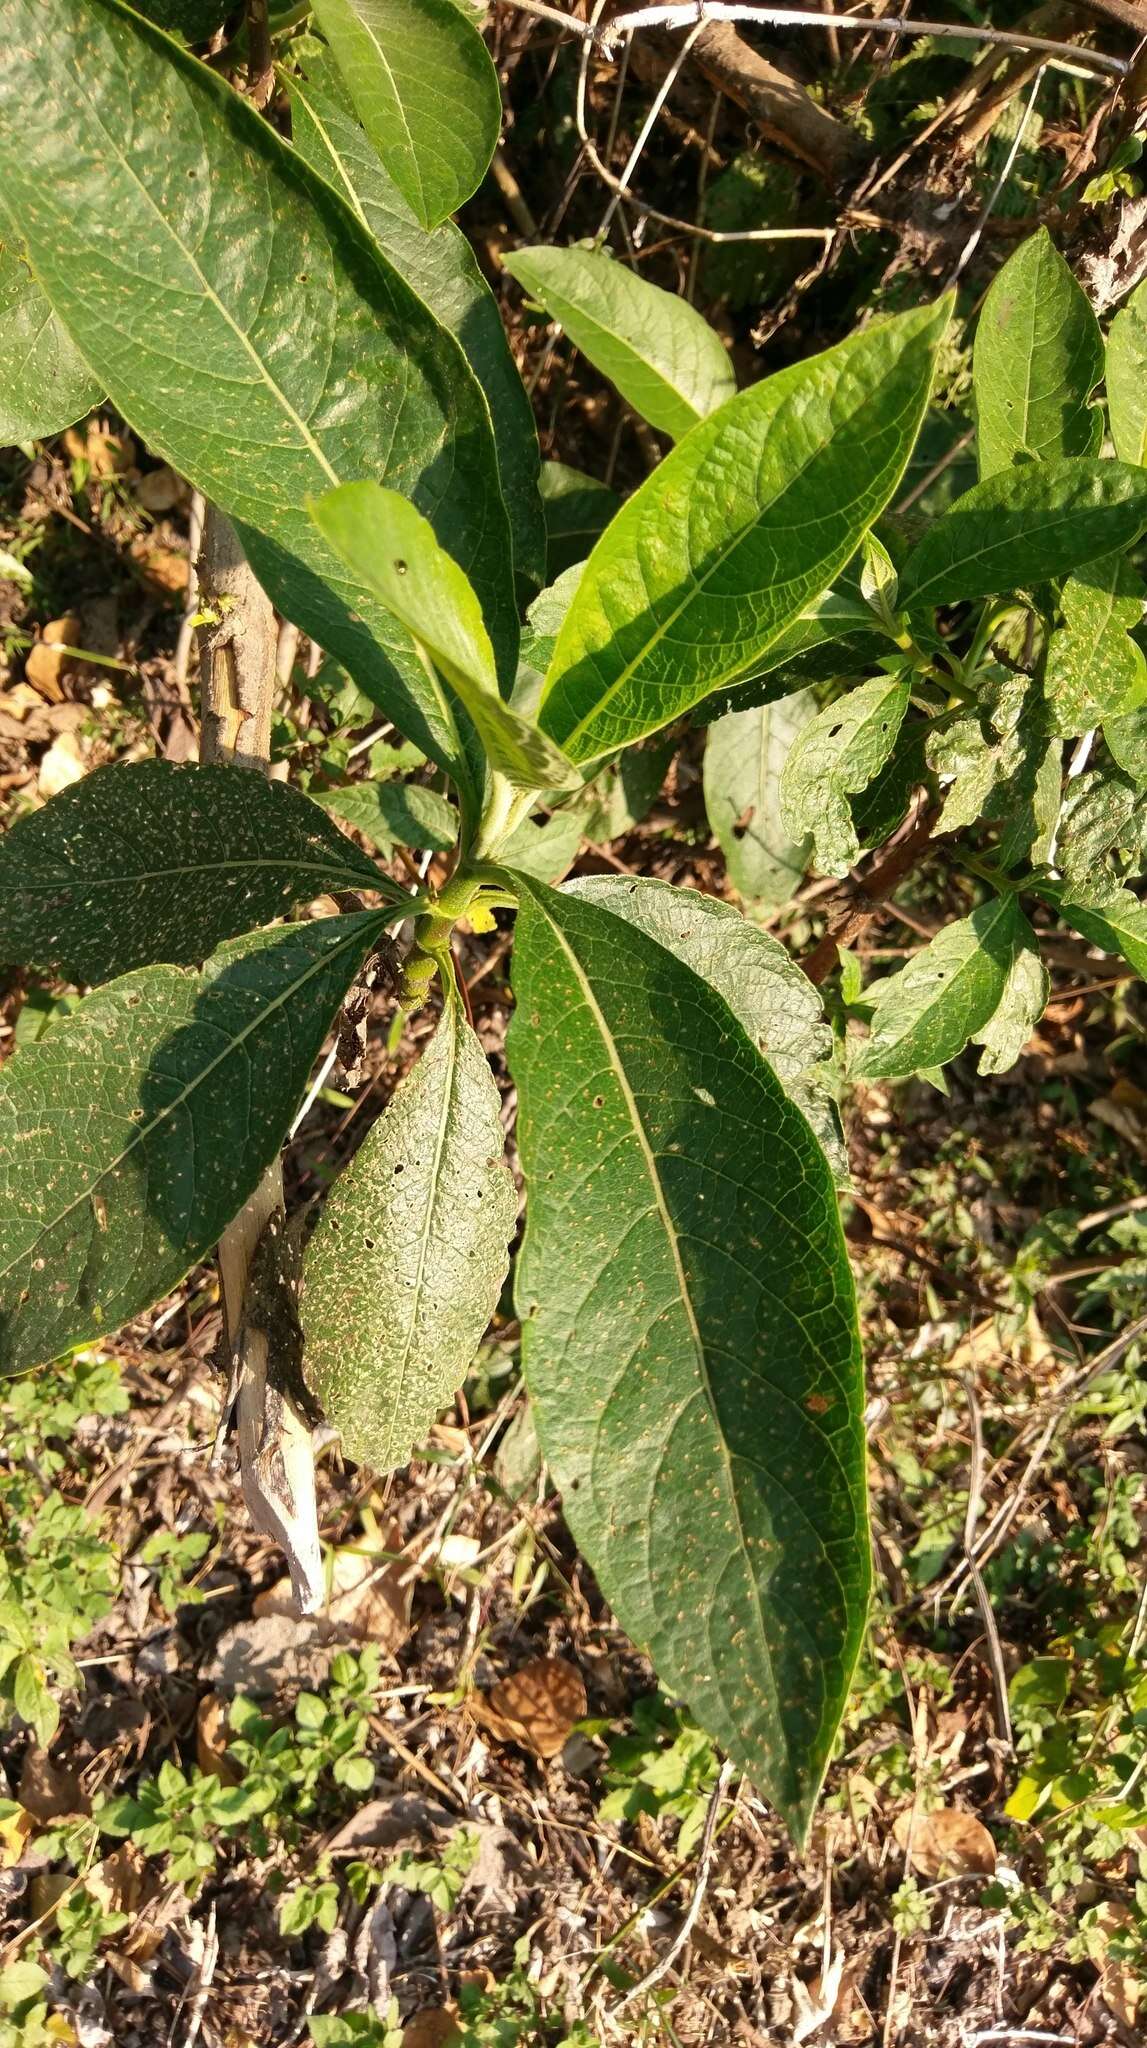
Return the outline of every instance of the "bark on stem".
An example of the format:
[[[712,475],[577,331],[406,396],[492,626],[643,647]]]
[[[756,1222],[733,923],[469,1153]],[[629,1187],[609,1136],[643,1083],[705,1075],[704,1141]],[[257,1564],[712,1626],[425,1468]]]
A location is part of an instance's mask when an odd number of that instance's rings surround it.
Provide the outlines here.
[[[254,1527],[281,1545],[287,1557],[296,1602],[304,1613],[322,1605],[323,1585],[310,1428],[275,1382],[265,1332],[248,1321],[246,1312],[253,1255],[269,1219],[285,1206],[281,1163],[276,1161],[224,1234],[218,1249],[226,1338],[237,1402],[242,1489]],[[247,562],[231,524],[216,507],[206,505],[198,573],[201,613],[208,615],[199,630],[202,764],[224,763],[267,775],[278,635],[273,609]]]

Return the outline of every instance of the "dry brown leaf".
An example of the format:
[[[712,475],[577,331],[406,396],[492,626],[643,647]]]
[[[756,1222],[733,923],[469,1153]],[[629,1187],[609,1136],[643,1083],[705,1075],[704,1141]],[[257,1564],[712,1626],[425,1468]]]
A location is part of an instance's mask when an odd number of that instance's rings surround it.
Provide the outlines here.
[[[31,1747],[24,1755],[18,1791],[18,1799],[37,1822],[46,1823],[65,1815],[80,1815],[90,1811],[90,1803],[84,1796],[78,1774],[56,1763],[46,1751]]]
[[[1087,1929],[1087,1947],[1089,1955],[1099,1968],[1099,1989],[1104,2002],[1114,2017],[1129,2030],[1135,2030],[1139,2009],[1147,1993],[1147,1987],[1122,1957],[1110,1954],[1109,1945],[1112,1937],[1126,1932],[1134,1925],[1129,1910],[1113,1901],[1105,1901],[1096,1908]]]
[[[82,778],[86,772],[86,766],[79,742],[73,733],[65,731],[58,734],[40,761],[37,779],[38,794],[45,802]]]
[[[208,1692],[199,1702],[196,1721],[196,1748],[198,1766],[203,1773],[216,1776],[224,1786],[233,1786],[241,1782],[242,1772],[228,1753],[229,1711],[228,1703],[216,1692]]]
[[[388,1532],[383,1554],[348,1548],[335,1551],[331,1561],[331,1590],[328,1603],[317,1618],[331,1635],[376,1643],[389,1655],[394,1655],[410,1634],[413,1585],[407,1579],[407,1564],[396,1555],[402,1543],[398,1530]],[[289,1579],[284,1577],[254,1599],[253,1610],[256,1616],[279,1615],[296,1618],[298,1613]]]
[[[78,645],[82,629],[81,622],[74,613],[46,623],[39,640],[28,650],[25,665],[26,679],[42,696],[52,702],[60,702],[63,696],[61,676],[72,657],[64,649]]]
[[[44,698],[30,683],[25,682],[14,685],[0,693],[0,710],[8,716],[21,722],[31,713],[44,710]]]
[[[33,1876],[28,1886],[28,1903],[31,1916],[35,1920],[45,1919],[54,1912],[61,1899],[75,1887],[75,1881],[68,1871],[58,1872],[40,1872]]]
[[[102,479],[118,474],[123,475],[137,466],[137,450],[130,435],[113,430],[106,421],[93,417],[82,430],[74,427],[66,431],[62,438],[65,450],[72,460],[86,461],[93,477]]]
[[[186,590],[189,579],[189,562],[187,556],[167,547],[142,540],[133,544],[131,551],[133,558],[151,582],[166,593],[179,594]]]
[[[916,1870],[927,1879],[973,1874],[992,1875],[996,1868],[996,1845],[986,1827],[972,1815],[960,1809],[944,1808],[928,1813],[917,1813],[913,1827],[911,1812],[901,1813],[894,1823],[894,1836],[900,1848],[906,1850],[911,1838],[911,1859]]]
[[[401,2048],[445,2048],[458,2038],[459,2031],[455,2012],[449,2008],[427,2008],[414,2015],[404,2028]]]
[[[13,1813],[0,1819],[0,1870],[13,1869],[21,1860],[26,1842],[34,1830],[35,1823],[32,1815],[20,1806]]]
[[[559,1754],[576,1722],[583,1718],[588,1710],[585,1688],[579,1670],[565,1659],[536,1657],[484,1694],[475,1695],[471,1705],[480,1724],[499,1740],[517,1742],[545,1760]]]
[[[168,465],[164,465],[141,476],[135,488],[136,501],[151,514],[162,514],[172,510],[190,497],[190,487]]]

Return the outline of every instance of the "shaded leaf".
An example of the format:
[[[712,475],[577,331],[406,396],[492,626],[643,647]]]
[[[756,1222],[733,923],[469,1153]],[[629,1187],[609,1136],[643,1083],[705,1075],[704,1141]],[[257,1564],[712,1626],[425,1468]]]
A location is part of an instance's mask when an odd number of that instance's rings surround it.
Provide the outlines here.
[[[421,225],[430,229],[456,211],[474,192],[484,176],[500,135],[501,99],[497,76],[473,18],[451,0],[313,0],[315,18],[328,42],[366,135]]]
[[[11,1372],[51,1360],[67,1348],[111,1333],[171,1289],[214,1244],[276,1155],[338,1004],[391,911],[307,923],[230,941],[198,971],[169,966],[143,968],[94,992],[37,1045],[20,1050],[0,1072],[0,1371]]]
[[[586,829],[586,812],[581,804],[576,803],[553,812],[544,822],[531,818],[523,819],[503,843],[499,856],[500,863],[545,882],[554,883],[564,875],[577,856]]]
[[[443,795],[420,785],[394,780],[358,782],[320,795],[316,801],[322,808],[347,821],[386,856],[395,845],[444,851],[454,846],[458,836],[458,813]]]
[[[811,692],[797,692],[776,702],[720,718],[708,730],[703,767],[704,797],[709,820],[724,854],[730,881],[744,900],[771,906],[787,902],[805,873],[812,845],[809,833],[794,835],[782,821],[780,802],[781,773],[794,741],[816,712],[816,701]]]
[[[735,394],[736,382],[731,360],[717,333],[686,299],[655,286],[601,248],[540,246],[520,249],[502,258],[504,267],[563,329],[569,338],[648,423],[676,440]]]
[[[103,396],[102,389],[57,318],[34,276],[12,242],[0,240],[0,446],[43,438],[61,431],[83,417]]]
[[[188,42],[199,42],[214,34],[234,10],[232,0],[137,0],[137,10],[165,31],[182,35]]]
[[[288,80],[292,111],[292,140],[300,155],[347,199],[379,247],[436,318],[456,335],[483,390],[496,431],[496,457],[512,536],[515,568],[534,585],[545,579],[546,533],[539,487],[539,452],[532,408],[512,355],[497,304],[467,239],[451,221],[427,231],[420,225],[369,142],[348,101],[333,62],[310,55],[306,58],[306,79],[294,76]]]
[[[573,767],[547,737],[500,698],[494,653],[476,594],[456,562],[437,542],[433,529],[406,497],[366,481],[342,486],[311,504],[311,516],[333,549],[366,588],[400,620],[465,707],[492,764],[513,783],[524,788],[567,787],[578,779]]]
[[[1113,320],[1107,339],[1105,377],[1111,433],[1117,455],[1126,463],[1143,464],[1147,457],[1147,284],[1140,284]]]
[[[544,1450],[573,1533],[623,1626],[651,1655],[662,1679],[770,1797],[799,1837],[806,1831],[852,1673],[867,1603],[861,1376],[853,1296],[831,1179],[819,1145],[721,996],[663,946],[593,903],[528,882],[520,885],[510,1052],[521,1100],[519,1138],[529,1191],[529,1220],[517,1278],[525,1370]]]
[[[926,1068],[940,1068],[953,1058],[988,1024],[1000,1007],[1018,948],[1023,944],[1026,925],[1015,897],[1010,894],[989,899],[968,917],[946,925],[919,954],[865,992],[872,1005],[870,1036],[851,1054],[850,1071],[855,1078],[906,1077]]]
[[[964,494],[928,528],[900,572],[900,603],[906,607],[922,608],[1032,587],[1078,570],[1079,565],[1128,547],[1147,524],[1147,474],[1115,461],[1066,458],[1030,463],[997,472]]]
[[[1060,913],[1066,922],[1088,941],[1109,953],[1121,955],[1141,978],[1147,980],[1147,907],[1128,889],[1122,889],[1103,902],[1102,907],[1077,902],[1066,894],[1059,904]]]
[[[560,462],[547,461],[542,464],[539,482],[547,540],[546,579],[551,582],[571,566],[584,560],[620,505],[620,500],[608,486]]]
[[[1142,620],[1147,593],[1141,578],[1119,554],[1097,560],[1064,581],[1059,602],[1064,622],[1050,634],[1045,665],[1045,687],[1055,732],[1069,736],[1080,734],[1109,718],[1124,716],[1147,700],[1147,659],[1129,632]]]
[[[691,431],[625,505],[595,547],[558,639],[539,715],[543,728],[579,763],[596,758],[660,728],[731,680],[751,674],[756,663],[835,578],[896,489],[927,403],[937,348],[948,322],[949,300],[862,329],[826,354],[790,367],[744,391]]]
[[[219,77],[116,0],[0,0],[0,190],[17,218],[42,288],[112,400],[147,444],[233,518],[258,577],[280,609],[341,661],[407,737],[465,781],[467,773],[449,706],[427,676],[405,632],[347,576],[306,515],[306,495],[366,471],[411,493],[476,584],[508,683],[516,660],[517,629],[510,542],[486,401],[455,338],[439,325],[348,210],[261,117]]]
[[[1105,368],[1102,336],[1089,300],[1043,227],[1017,249],[998,274],[986,296],[977,327],[973,356],[973,379],[980,474],[985,477],[1024,459],[1095,455],[1102,441],[1102,412],[1088,402]]]
[[[504,1155],[499,1094],[480,1044],[451,991],[435,1035],[336,1182],[305,1254],[300,1311],[305,1334],[304,1370],[348,1456],[383,1472],[404,1463],[461,1383],[496,1306],[509,1264],[508,1245],[517,1218],[517,1195]]]
[[[223,767],[178,766],[159,760],[110,766],[96,771],[11,827],[0,841],[0,961],[56,971],[79,984],[103,981],[154,961],[185,965],[205,959],[224,940],[281,917],[295,904],[328,891],[367,887],[402,902],[404,894],[326,818],[319,806],[287,784]]]
[[[1015,1064],[1042,1016],[1050,993],[1050,977],[1042,962],[1035,934],[1027,920],[1021,916],[1016,950],[1010,965],[999,1004],[986,1023],[973,1033],[973,1039],[983,1047],[977,1070],[981,1075],[1004,1073]]]
[[[816,863],[826,875],[845,876],[861,850],[847,796],[865,789],[891,756],[910,699],[912,678],[907,670],[895,675],[878,675],[819,712],[795,737],[780,777],[780,810],[783,823],[793,837],[806,832],[812,836]]]

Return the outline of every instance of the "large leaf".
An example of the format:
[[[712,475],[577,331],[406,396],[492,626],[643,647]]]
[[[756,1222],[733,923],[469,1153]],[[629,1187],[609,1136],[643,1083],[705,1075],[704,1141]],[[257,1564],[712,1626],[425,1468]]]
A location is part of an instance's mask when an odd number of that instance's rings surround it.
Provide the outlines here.
[[[1013,253],[988,290],[977,327],[973,359],[973,378],[980,473],[984,477],[1025,459],[1093,455],[1102,442],[1102,412],[1088,402],[1104,371],[1103,340],[1092,306],[1044,228]]]
[[[182,35],[189,43],[204,40],[220,28],[234,11],[233,0],[137,0],[137,10],[165,30]]]
[[[897,487],[922,418],[949,309],[948,299],[866,328],[830,351],[780,372],[740,394],[691,431],[626,504],[596,545],[558,640],[539,717],[544,729],[578,762],[593,759],[663,726],[733,678],[740,678],[832,582]]]
[[[1118,461],[1066,458],[1025,464],[997,472],[969,490],[929,527],[900,572],[900,605],[918,609],[1035,586],[1078,569],[1080,565],[1128,547],[1147,524],[1147,475]]]
[[[1081,734],[1110,718],[1117,719],[1137,709],[1147,698],[1147,659],[1129,632],[1142,621],[1146,593],[1141,577],[1117,554],[1092,563],[1065,580],[1061,594],[1062,625],[1050,634],[1045,664],[1045,688],[1055,730],[1062,735]]]
[[[103,392],[54,313],[32,273],[11,242],[0,240],[0,446],[41,438],[56,433],[83,417],[101,398]]]
[[[1111,953],[1120,954],[1140,977],[1147,980],[1147,905],[1124,887],[1099,906],[1077,902],[1067,897],[1058,905],[1063,919],[1091,943]]]
[[[651,1654],[662,1679],[771,1798],[798,1837],[805,1834],[843,1706],[864,1623],[869,1575],[861,1414],[863,1391],[853,1294],[831,1179],[819,1145],[721,995],[659,943],[592,902],[520,881],[510,1056],[520,1095],[519,1139],[530,1201],[517,1281],[524,1365],[546,1454],[572,1531],[624,1627]]]
[[[404,199],[424,227],[433,228],[472,196],[485,174],[500,135],[501,97],[496,73],[474,21],[454,0],[312,0],[315,16],[333,52],[363,128]]]
[[[50,1360],[71,1346],[107,1335],[167,1292],[210,1249],[276,1155],[338,1004],[390,911],[301,924],[229,942],[198,971],[167,966],[145,968],[97,990],[35,1045],[19,1051],[0,1070],[0,1368],[7,1373]]]
[[[793,837],[811,834],[817,864],[825,874],[844,877],[860,852],[859,840],[848,797],[867,788],[891,756],[910,700],[911,676],[904,671],[894,675],[879,674],[817,713],[798,733],[783,765],[779,795],[782,822]]]
[[[499,1094],[480,1043],[451,991],[435,1035],[335,1184],[306,1253],[301,1301],[306,1375],[349,1456],[382,1472],[403,1464],[460,1385],[493,1313],[509,1266],[508,1246],[517,1216],[518,1196],[505,1159]]]
[[[306,161],[347,199],[384,253],[437,318],[457,336],[484,391],[495,428],[497,459],[512,534],[515,568],[534,585],[545,579],[546,534],[539,485],[539,450],[531,405],[509,347],[499,310],[468,241],[451,221],[429,231],[423,229],[389,176],[348,103],[331,60],[307,56],[306,78],[289,78],[293,144]]]
[[[464,705],[492,764],[518,787],[567,787],[578,779],[575,769],[544,734],[501,699],[493,650],[475,592],[457,563],[437,542],[432,527],[407,499],[372,482],[343,485],[311,505],[312,517],[333,550],[365,587],[400,620]]]
[[[1128,463],[1143,464],[1147,459],[1147,283],[1139,285],[1112,322],[1106,348],[1105,377],[1111,432],[1117,455]]]
[[[204,959],[225,939],[273,921],[302,900],[338,889],[377,889],[396,902],[407,899],[308,797],[283,783],[221,767],[193,767],[153,761],[99,769],[14,825],[0,841],[0,961],[57,971],[73,982],[99,982],[154,961],[187,964]]]
[[[476,583],[507,684],[513,676],[518,641],[510,543],[486,401],[459,347],[376,247],[358,219],[227,83],[116,0],[0,0],[0,204],[16,216],[40,284],[112,400],[144,439],[237,521],[255,570],[277,605],[344,664],[407,736],[460,777],[467,775],[449,707],[427,677],[405,632],[347,576],[306,515],[306,496],[364,472],[403,487]]]
[[[503,257],[504,267],[564,330],[570,339],[653,427],[676,439],[734,395],[737,386],[731,360],[717,333],[687,301],[650,283],[600,248],[542,246],[519,250]]]
[[[812,844],[808,835],[793,836],[783,825],[780,810],[780,776],[790,749],[803,726],[817,711],[811,692],[797,692],[776,702],[725,716],[711,725],[706,738],[703,772],[704,797],[709,821],[723,851],[730,880],[742,899],[771,906],[787,902],[804,874]]]
[[[992,898],[967,917],[946,925],[905,967],[881,980],[866,994],[872,1005],[871,1034],[852,1054],[850,1073],[858,1077],[906,1077],[922,1069],[938,1068],[958,1055],[998,1012],[1013,966],[1028,929],[1014,894]]]

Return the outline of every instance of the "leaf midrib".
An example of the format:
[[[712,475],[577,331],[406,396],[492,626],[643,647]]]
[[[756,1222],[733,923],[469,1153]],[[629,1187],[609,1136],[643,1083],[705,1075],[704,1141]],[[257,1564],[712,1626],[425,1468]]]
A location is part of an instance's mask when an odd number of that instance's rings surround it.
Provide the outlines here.
[[[981,928],[972,930],[973,945],[947,981],[937,985],[934,993],[925,1006],[917,1011],[915,1017],[902,1036],[906,1039],[916,1035],[932,1017],[937,1008],[948,1003],[954,990],[958,990],[963,980],[975,966],[981,953],[987,951],[987,943],[1003,920],[1014,914],[1016,899],[1010,894],[995,898],[995,915],[985,922]],[[863,1069],[863,1055],[857,1069]],[[879,1036],[879,1025],[873,1036]],[[891,1044],[901,1042],[894,1039]]]
[[[387,1431],[387,1444],[392,1447],[396,1440],[398,1415],[411,1354],[432,1235],[432,1219],[438,1203],[438,1181],[455,1099],[459,1061],[460,1042],[457,1000],[452,991],[447,992],[451,1029],[449,1060],[431,1170],[431,1194],[425,1203],[423,1228],[419,1242],[417,1269],[410,1293],[410,1309],[405,1340],[394,1381],[394,1391]]]
[[[282,869],[297,873],[304,871],[307,878],[347,879],[353,876],[358,886],[368,886],[367,872],[351,867],[296,859],[260,858],[191,864],[169,868],[126,870],[116,875],[94,877],[69,870],[53,878],[20,882],[21,894],[52,893],[68,887],[86,894],[93,889],[111,889],[189,876],[257,872],[267,869]],[[384,891],[388,878],[378,872],[377,884]]]
[[[423,227],[429,231],[431,224],[426,217],[428,211],[425,185],[421,174],[415,142],[406,114],[394,71],[373,28],[364,15],[345,4],[345,0],[334,0],[347,20],[351,35],[357,31],[374,47],[391,93],[393,105],[403,132],[405,151],[410,163],[412,184],[416,186],[421,204]]]

